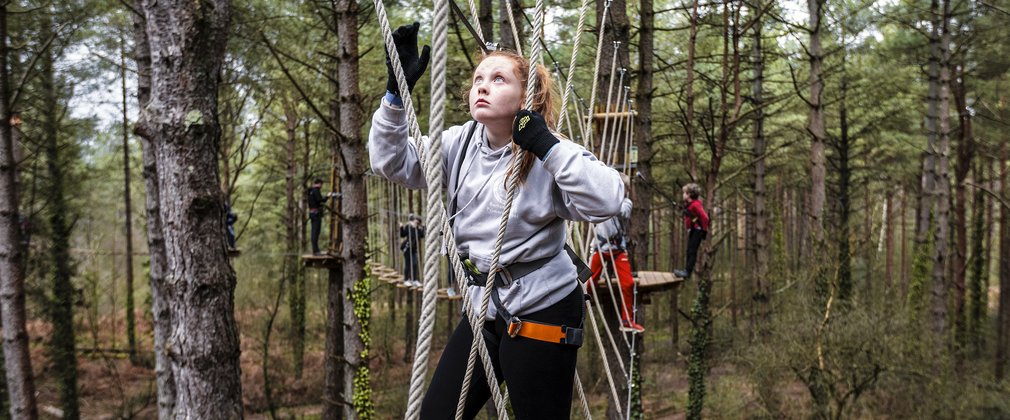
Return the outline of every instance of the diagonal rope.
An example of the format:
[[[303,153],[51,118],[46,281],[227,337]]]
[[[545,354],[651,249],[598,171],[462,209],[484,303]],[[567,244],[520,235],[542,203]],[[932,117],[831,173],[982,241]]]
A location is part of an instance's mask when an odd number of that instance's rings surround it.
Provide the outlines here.
[[[472,25],[475,29],[475,34],[482,45],[486,45],[486,41],[484,38],[483,31],[479,17],[479,10],[474,0],[468,0],[469,9],[471,13]]]
[[[611,0],[605,0],[603,13],[600,19],[600,24],[597,32],[598,38],[597,49],[594,64],[594,73],[592,79],[592,84],[587,112],[589,118],[593,116],[597,93],[599,77],[599,71],[603,48],[604,37],[604,33],[606,26],[606,20],[611,4]],[[584,140],[584,144],[591,144],[592,130],[587,130],[587,136]]]
[[[558,120],[558,129],[560,129],[562,121],[565,121],[568,115],[567,110],[569,94],[574,90],[573,84],[576,65],[576,61],[580,44],[581,36],[584,30],[585,23],[589,2],[589,0],[582,0],[580,8],[579,17],[575,37],[573,41],[573,47],[570,59],[568,77],[566,81],[565,88],[562,93],[562,98],[561,102],[562,106]],[[569,128],[569,135],[571,135],[571,128]]]
[[[515,45],[515,51],[518,55],[522,56],[523,54],[519,36],[519,32],[514,17],[512,5],[512,0],[504,0],[505,5],[507,10],[507,14],[508,20],[511,30],[513,36],[513,40]],[[540,35],[535,33],[534,36],[534,40]],[[531,57],[533,56],[531,53]]]
[[[513,156],[509,173],[507,197],[504,206],[485,288],[482,296],[480,316],[484,316],[489,308],[491,293],[497,293],[494,286],[494,279],[502,269],[499,262],[508,220],[513,204],[520,177],[519,170],[526,154],[523,149],[517,149]],[[538,81],[536,72],[542,49],[542,42],[533,42],[529,59],[530,65],[529,74],[527,78],[527,87],[525,109],[531,109]],[[534,37],[541,37],[545,16],[544,0],[536,0],[536,20],[534,26]],[[469,355],[466,373],[464,377],[463,390],[468,389],[472,377],[474,364],[476,344],[473,344]],[[462,418],[462,407],[464,403],[465,393],[461,393],[460,400],[457,406],[456,419]],[[472,323],[475,339],[481,335],[480,330],[482,323]]]

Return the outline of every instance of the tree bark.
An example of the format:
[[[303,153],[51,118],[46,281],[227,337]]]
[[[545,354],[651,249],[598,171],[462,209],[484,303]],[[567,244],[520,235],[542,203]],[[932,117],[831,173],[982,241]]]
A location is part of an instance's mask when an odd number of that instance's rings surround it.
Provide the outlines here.
[[[986,269],[989,259],[988,249],[985,245],[986,231],[986,216],[987,200],[982,189],[976,189],[973,194],[972,249],[970,260],[971,269],[970,288],[970,315],[967,321],[967,340],[966,345],[971,345],[975,356],[981,351],[983,343],[982,328],[986,315],[986,301],[988,290],[988,274]],[[984,178],[984,164],[974,166],[974,179],[979,182]]]
[[[479,0],[478,20],[480,25],[480,30],[485,42],[489,42],[493,41],[494,29],[494,21],[492,13],[492,0]]]
[[[52,299],[47,309],[53,330],[50,336],[49,349],[60,395],[59,399],[65,418],[76,419],[80,417],[75,335],[74,328],[72,269],[69,249],[72,224],[68,219],[69,213],[64,183],[67,178],[64,149],[59,141],[60,111],[55,72],[55,59],[52,49],[46,49],[39,60],[43,119],[43,147],[49,181],[47,205],[51,244],[49,251],[52,281]],[[47,19],[42,22],[41,38],[46,39],[52,36],[52,22]]]
[[[637,106],[635,143],[638,151],[637,172],[638,176],[633,179],[632,199],[634,203],[630,229],[631,242],[633,249],[633,261],[638,270],[649,266],[649,222],[652,211],[653,199],[653,186],[655,182],[652,175],[653,143],[652,131],[653,65],[654,37],[654,19],[653,0],[640,0],[639,65],[635,102]]]
[[[966,293],[967,251],[968,245],[967,228],[966,187],[965,183],[974,155],[974,142],[971,116],[966,101],[967,97],[966,74],[964,74],[964,65],[956,66],[957,76],[950,83],[958,115],[960,136],[957,149],[957,158],[955,166],[954,230],[955,236],[955,248],[951,256],[951,261],[955,292],[955,323],[958,341],[961,346],[967,346],[966,337],[967,332],[965,299]]]
[[[755,312],[754,317],[765,323],[770,317],[770,308],[771,290],[770,281],[767,277],[769,266],[769,230],[766,206],[766,194],[765,179],[766,165],[763,157],[766,151],[764,128],[764,74],[763,27],[761,17],[763,2],[759,0],[754,7],[757,20],[754,24],[754,31],[752,47],[752,55],[753,77],[751,93],[754,110],[753,119],[754,136],[752,154],[757,160],[753,167],[753,199],[751,221],[753,227],[750,251],[754,265],[753,276],[753,294],[752,298],[755,303]]]
[[[808,213],[808,242],[811,246],[805,247],[810,252],[823,245],[824,236],[823,223],[822,217],[825,198],[825,180],[826,176],[825,157],[825,141],[827,137],[824,118],[824,108],[822,100],[822,93],[825,85],[823,75],[823,49],[821,43],[821,35],[824,0],[808,0],[809,24],[809,40],[810,44],[808,48],[810,67],[809,81],[810,87],[808,132],[811,136],[810,163],[810,174],[811,182]]]
[[[4,371],[10,403],[10,417],[17,419],[34,419],[38,417],[26,322],[24,281],[25,271],[23,253],[28,252],[23,248],[19,224],[17,166],[13,151],[14,147],[11,123],[10,84],[9,80],[7,34],[7,2],[0,5],[0,317],[2,324]]]
[[[527,25],[522,12],[522,5],[520,0],[500,0],[499,6],[499,26],[500,34],[499,45],[506,50],[519,51],[521,47],[525,42],[523,30]],[[514,20],[518,34],[513,34],[512,27],[509,18],[509,12],[508,6],[512,9],[512,19]],[[517,38],[519,42],[518,49],[516,43]],[[511,2],[507,7],[506,2]]]
[[[600,31],[599,35],[603,37],[603,59],[600,63],[599,80],[608,81],[613,77],[619,77],[615,74],[611,74],[611,64],[609,60],[613,55],[614,42],[619,42],[617,53],[617,70],[628,65],[630,60],[629,45],[631,25],[627,12],[627,0],[613,0],[607,13],[605,27],[600,26],[601,20],[604,14],[604,1],[596,2],[597,17],[596,22]],[[596,95],[604,101],[608,97],[609,83],[599,83]],[[616,109],[620,104],[613,103],[611,108]],[[617,94],[612,95],[612,100],[616,102]],[[620,91],[624,87],[616,86],[616,90]],[[606,103],[601,106],[606,107]]]
[[[838,228],[836,236],[838,265],[837,284],[838,289],[837,296],[840,302],[847,301],[851,296],[853,286],[851,267],[850,220],[852,213],[851,185],[853,176],[851,165],[851,140],[849,136],[849,128],[848,115],[845,101],[848,87],[847,80],[843,70],[841,86],[841,97],[839,103],[839,113],[840,135],[835,145],[838,172],[837,217]],[[869,215],[873,210],[868,207],[864,211]],[[866,223],[865,230],[872,231],[870,225]]]
[[[296,181],[297,173],[297,139],[296,132],[299,121],[296,102],[288,97],[282,101],[284,111],[287,140],[285,148],[286,176],[286,185],[285,230],[287,256],[285,260],[285,277],[290,286],[288,298],[291,326],[290,337],[295,376],[301,379],[303,371],[306,326],[305,321],[305,278],[301,274],[297,256],[300,249],[299,245],[298,224],[299,216],[297,212],[298,204],[295,193],[300,184]]]
[[[999,271],[1000,293],[996,328],[997,332],[997,339],[995,357],[994,375],[997,382],[1003,381],[1010,359],[1010,291],[1010,250],[1010,210],[1005,206],[1000,206],[999,256]],[[1001,144],[1000,163],[1000,187],[1002,195],[1005,199],[1009,196],[1007,182],[1009,181],[1007,163],[1010,158],[1010,149],[1005,141]]]
[[[346,418],[356,418],[371,403],[359,400],[365,392],[356,386],[370,387],[369,382],[355,384],[355,379],[362,369],[367,369],[367,360],[363,358],[367,350],[361,336],[362,330],[361,321],[355,312],[355,306],[351,299],[354,286],[365,279],[366,240],[368,229],[368,197],[365,179],[367,157],[364,140],[360,134],[363,123],[363,116],[360,104],[363,100],[359,91],[358,59],[359,55],[358,34],[358,6],[355,0],[339,0],[336,4],[337,31],[340,47],[337,55],[338,59],[339,95],[342,166],[343,172],[340,181],[340,190],[343,195],[339,201],[341,214],[341,256],[343,272],[343,328],[345,333],[343,358],[347,366],[342,380],[345,392],[355,405],[344,407]]]
[[[695,69],[696,49],[699,18],[698,7],[699,9],[699,0],[693,0],[692,5],[691,18],[689,22],[689,38],[686,68],[685,95],[686,105],[684,120],[685,139],[687,156],[688,172],[692,182],[699,180],[697,156],[694,147],[694,128],[693,130],[694,116],[695,96],[694,91]]]
[[[235,274],[228,261],[224,219],[224,198],[220,188],[217,158],[221,132],[218,120],[217,97],[231,11],[228,0],[211,0],[200,2],[144,0],[143,7],[146,18],[145,26],[151,55],[151,96],[147,106],[143,108],[144,128],[156,152],[166,263],[162,293],[172,318],[165,345],[169,364],[175,380],[175,404],[172,417],[213,418],[240,418],[243,414],[239,368],[239,338],[234,316]]]
[[[948,175],[949,125],[949,52],[948,47],[950,40],[948,29],[949,13],[949,2],[944,0],[940,20],[941,40],[939,48],[940,59],[939,114],[939,130],[937,167],[934,174],[936,189],[936,225],[934,237],[931,319],[932,328],[938,340],[942,340],[946,329],[948,280],[947,273],[949,259],[947,245],[949,234],[950,184]]]
[[[122,125],[123,147],[124,198],[125,256],[126,294],[126,313],[128,348],[131,362],[135,364],[138,362],[136,350],[136,333],[134,313],[133,284],[134,280],[133,271],[133,239],[130,155],[129,136],[130,132],[127,105],[128,96],[126,82],[126,45],[125,36],[120,35],[121,52],[120,69],[123,127]]]
[[[171,369],[166,346],[171,327],[171,313],[167,302],[164,282],[167,265],[164,237],[160,209],[161,197],[158,184],[157,147],[150,139],[147,128],[148,124],[145,113],[142,111],[133,131],[141,138],[143,167],[142,171],[145,189],[145,206],[149,267],[148,271],[150,287],[153,323],[155,370],[157,389],[158,417],[164,419],[171,418],[174,412],[176,396],[174,374]],[[135,50],[133,55],[137,66],[138,80],[137,96],[139,107],[142,110],[149,104],[151,96],[151,58],[146,29],[146,15],[134,13],[132,17]],[[144,14],[142,0],[135,0],[134,9]]]

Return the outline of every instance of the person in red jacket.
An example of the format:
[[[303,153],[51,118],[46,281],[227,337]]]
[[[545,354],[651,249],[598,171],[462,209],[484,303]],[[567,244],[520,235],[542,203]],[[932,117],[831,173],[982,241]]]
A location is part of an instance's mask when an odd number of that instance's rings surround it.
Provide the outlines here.
[[[682,189],[682,197],[684,201],[683,213],[684,215],[685,226],[688,230],[688,238],[686,268],[683,270],[674,270],[675,275],[685,278],[689,277],[693,271],[697,258],[697,253],[702,241],[707,237],[709,228],[709,218],[699,198],[701,193],[701,189],[699,185],[695,183],[686,184]]]

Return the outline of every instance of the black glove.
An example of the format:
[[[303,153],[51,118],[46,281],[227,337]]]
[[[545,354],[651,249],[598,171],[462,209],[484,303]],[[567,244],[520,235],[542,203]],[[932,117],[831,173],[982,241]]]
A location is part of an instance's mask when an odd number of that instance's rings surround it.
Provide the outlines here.
[[[430,58],[430,46],[425,45],[420,55],[418,55],[417,38],[419,23],[415,22],[412,24],[399,27],[392,34],[393,39],[404,73],[408,86],[411,91],[426,69]],[[389,54],[387,49],[386,59],[388,79],[386,90],[401,97]]]
[[[513,141],[523,149],[532,153],[542,160],[555,144],[560,142],[550,131],[542,115],[534,111],[520,110],[516,115],[513,126]]]

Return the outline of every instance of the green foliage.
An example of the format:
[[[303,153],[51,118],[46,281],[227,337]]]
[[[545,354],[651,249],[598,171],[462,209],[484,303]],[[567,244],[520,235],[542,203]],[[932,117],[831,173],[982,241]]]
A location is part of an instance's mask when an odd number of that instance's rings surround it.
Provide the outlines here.
[[[353,305],[353,311],[361,328],[359,335],[363,347],[359,355],[360,359],[360,364],[355,371],[353,381],[353,403],[354,409],[360,419],[366,420],[375,418],[375,407],[372,399],[371,378],[369,370],[369,352],[371,345],[370,324],[371,314],[371,306],[370,295],[374,279],[371,274],[371,266],[365,265],[365,276],[354,284],[350,294],[350,299]]]
[[[914,316],[918,317],[923,315],[923,311],[927,304],[926,300],[931,278],[933,246],[933,233],[931,228],[925,243],[920,243],[916,242],[913,247],[912,252],[912,268],[909,281],[908,304],[908,308]]]
[[[692,328],[689,340],[690,350],[690,356],[688,364],[689,388],[689,398],[687,410],[687,419],[701,419],[704,406],[706,379],[708,371],[707,355],[712,325],[711,315],[709,305],[712,289],[712,282],[707,273],[703,275],[696,274],[699,279],[697,296],[691,310]]]

